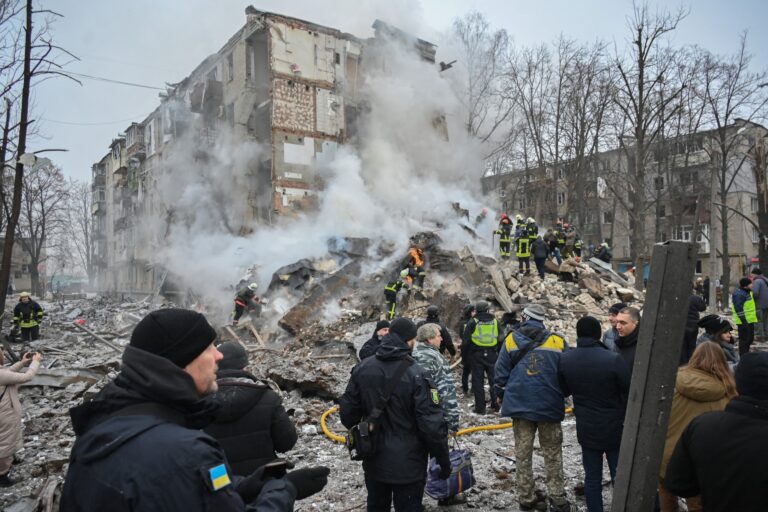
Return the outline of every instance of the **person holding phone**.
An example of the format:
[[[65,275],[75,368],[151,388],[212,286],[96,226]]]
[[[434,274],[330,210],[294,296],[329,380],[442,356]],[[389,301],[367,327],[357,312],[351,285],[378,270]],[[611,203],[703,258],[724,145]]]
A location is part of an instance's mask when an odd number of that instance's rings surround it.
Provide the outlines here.
[[[32,354],[25,353],[21,360],[8,367],[4,367],[4,356],[0,350],[0,487],[8,487],[16,483],[9,475],[15,452],[22,448],[23,442],[23,427],[21,423],[22,412],[21,405],[18,395],[18,385],[33,379],[39,369],[41,357],[40,353],[36,352]]]

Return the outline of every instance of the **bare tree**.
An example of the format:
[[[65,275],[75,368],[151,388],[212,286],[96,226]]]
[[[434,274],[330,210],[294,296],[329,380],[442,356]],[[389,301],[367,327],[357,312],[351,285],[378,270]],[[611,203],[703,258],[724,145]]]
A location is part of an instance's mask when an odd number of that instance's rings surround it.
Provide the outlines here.
[[[70,240],[76,265],[88,276],[89,286],[93,287],[96,271],[93,242],[92,240],[94,219],[91,212],[92,200],[92,192],[90,186],[87,182],[79,182],[72,180],[69,184],[69,197],[70,201],[67,209],[68,223],[72,230]]]
[[[19,56],[10,58],[11,65],[5,76],[21,77],[5,84],[4,97],[19,98],[18,121],[10,124],[18,128],[8,136],[9,141],[6,149],[11,146],[10,139],[14,141],[16,161],[13,177],[13,190],[10,210],[5,228],[5,234],[2,259],[0,263],[0,289],[7,289],[10,279],[12,254],[21,208],[25,164],[19,158],[27,153],[27,139],[34,121],[30,116],[31,91],[35,84],[55,76],[62,76],[73,79],[63,72],[62,66],[56,61],[67,56],[74,58],[69,52],[54,44],[49,35],[51,17],[60,15],[47,9],[34,10],[33,0],[26,0],[24,6],[4,21],[3,26],[12,32],[14,27],[18,27],[19,35],[18,40],[23,40],[23,44],[14,46],[18,51]],[[38,29],[33,23],[36,15],[43,16],[43,21]],[[0,311],[5,307],[5,294],[0,294]],[[8,194],[4,189],[3,197],[7,198]],[[7,152],[4,159],[9,160]]]
[[[674,106],[685,84],[677,84],[670,91],[666,84],[674,62],[673,53],[662,48],[664,37],[675,29],[687,13],[682,9],[674,13],[664,12],[651,13],[647,4],[634,6],[632,16],[629,20],[631,35],[630,53],[627,58],[616,57],[619,81],[615,102],[630,126],[633,139],[631,146],[631,164],[626,179],[629,206],[628,211],[631,221],[630,256],[639,272],[643,273],[644,263],[648,258],[648,241],[646,235],[646,224],[649,207],[649,196],[654,187],[649,187],[646,170],[649,154],[649,147],[655,140],[663,126],[675,113]],[[643,279],[637,279],[635,284],[638,289],[643,289]]]
[[[501,78],[504,72],[505,58],[508,46],[508,36],[505,30],[492,31],[486,18],[478,12],[470,12],[463,17],[454,21],[452,35],[460,51],[457,66],[461,71],[456,89],[461,103],[464,109],[466,131],[485,145],[487,158],[492,159],[507,151],[515,135],[510,126],[514,112],[514,103],[508,96],[504,95],[501,86]],[[500,157],[495,160],[503,161],[505,157]]]
[[[36,294],[44,294],[44,285],[41,286],[39,273],[40,265],[47,260],[46,250],[48,242],[68,227],[67,216],[67,203],[69,199],[69,191],[61,170],[45,158],[26,173],[23,185],[21,212],[17,233],[22,248],[30,256],[30,268],[32,292]]]
[[[762,114],[768,98],[762,86],[766,80],[766,74],[762,72],[753,72],[749,70],[751,57],[746,48],[746,34],[742,34],[738,52],[729,58],[719,58],[710,54],[706,58],[704,73],[705,79],[704,98],[707,111],[714,129],[707,148],[711,160],[714,177],[715,193],[719,199],[718,206],[723,274],[722,283],[725,291],[731,280],[729,246],[729,221],[733,214],[728,210],[727,197],[733,186],[744,178],[742,171],[754,147],[750,142],[748,135],[751,131],[750,121]],[[728,294],[723,292],[723,305],[728,306]],[[742,152],[738,149],[747,147],[746,151]]]

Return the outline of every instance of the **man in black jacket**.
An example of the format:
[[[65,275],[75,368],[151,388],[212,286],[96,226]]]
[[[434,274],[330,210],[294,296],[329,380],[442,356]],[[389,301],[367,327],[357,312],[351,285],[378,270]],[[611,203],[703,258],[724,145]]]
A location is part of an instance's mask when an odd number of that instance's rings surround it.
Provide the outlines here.
[[[370,339],[366,341],[359,351],[359,359],[362,360],[375,354],[376,350],[380,344],[382,339],[389,331],[390,322],[387,320],[380,320],[376,325],[373,333]]]
[[[410,358],[410,353],[415,341],[417,329],[411,320],[401,317],[392,321],[389,334],[385,336],[374,357],[367,358],[353,368],[350,380],[340,402],[340,418],[345,427],[350,428],[369,417],[374,409],[381,406],[382,391],[405,359],[411,363],[394,389],[374,430],[377,446],[375,454],[362,462],[367,490],[367,511],[372,512],[389,512],[393,501],[396,512],[420,512],[425,482],[428,455],[435,456],[442,470],[441,479],[450,477],[451,467],[448,455],[447,428],[436,385],[430,381],[424,370]]]
[[[681,366],[687,364],[695,349],[698,336],[698,324],[700,313],[706,310],[706,304],[701,296],[694,294],[689,297],[689,308],[687,318],[682,350],[681,349],[680,362]]]
[[[603,453],[607,460],[611,479],[615,478],[630,380],[629,370],[620,355],[608,349],[600,342],[601,326],[598,320],[590,316],[585,316],[576,323],[577,349],[565,352],[560,356],[558,373],[560,386],[565,396],[573,395],[574,411],[576,418],[577,439],[581,447],[585,475],[584,490],[588,510],[602,510],[602,495]]]
[[[469,320],[462,335],[463,345],[466,344],[471,355],[472,386],[475,400],[474,413],[481,414],[486,414],[485,388],[485,378],[487,378],[490,391],[491,409],[495,411],[499,409],[496,398],[496,389],[494,383],[494,370],[498,354],[501,332],[497,319],[489,310],[490,304],[485,301],[478,301],[475,306],[476,315]]]
[[[768,509],[768,352],[745,353],[736,369],[736,384],[739,395],[728,403],[724,411],[705,413],[693,419],[686,428],[677,444],[668,464],[663,484],[670,492],[683,497],[701,495],[703,509],[710,512],[751,511]]]
[[[640,326],[640,313],[638,309],[631,307],[626,307],[619,312],[616,317],[616,327],[619,337],[615,340],[616,350],[622,357],[626,363],[631,375],[633,370],[634,360],[637,344]]]
[[[456,355],[456,349],[449,331],[444,324],[440,321],[439,314],[439,307],[431,304],[426,310],[426,319],[418,322],[416,325],[417,328],[427,323],[432,323],[438,325],[440,328],[440,334],[442,339],[439,350],[444,356],[447,352],[452,357]]]
[[[290,473],[284,478],[265,481],[260,474],[244,479],[232,476],[224,454],[216,441],[201,430],[213,417],[216,407],[211,395],[217,391],[216,368],[222,357],[214,345],[216,333],[200,313],[180,309],[163,309],[152,312],[138,323],[124,352],[120,374],[89,402],[69,410],[77,439],[70,455],[70,464],[61,499],[61,512],[152,512],[160,510],[166,512],[249,511],[268,512],[293,510],[293,500],[321,490],[327,480],[328,468],[312,468]]]
[[[217,347],[223,356],[217,374],[218,391],[214,398],[221,406],[216,415],[214,422],[203,430],[218,441],[224,451],[234,474],[242,476],[248,476],[260,467],[276,459],[276,452],[286,452],[292,449],[297,440],[297,433],[294,425],[281,404],[281,397],[245,369],[248,364],[248,356],[244,348],[237,342],[226,342]]]

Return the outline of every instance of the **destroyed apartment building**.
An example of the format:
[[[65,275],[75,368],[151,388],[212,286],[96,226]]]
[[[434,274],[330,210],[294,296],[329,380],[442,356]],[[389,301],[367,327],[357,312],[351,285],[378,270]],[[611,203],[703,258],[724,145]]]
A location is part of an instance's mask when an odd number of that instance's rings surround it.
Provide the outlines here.
[[[564,161],[551,166],[509,170],[483,178],[483,191],[501,211],[533,217],[544,227],[552,226],[557,217],[576,226],[586,246],[607,242],[612,249],[614,264],[623,271],[631,267],[630,238],[634,223],[625,205],[631,204],[627,182],[634,166],[631,140],[622,140],[618,148],[603,151],[586,158],[586,162]],[[671,240],[693,242],[696,220],[701,228],[695,239],[698,249],[696,275],[710,275],[709,259],[711,245],[719,255],[722,249],[719,212],[713,203],[712,184],[719,160],[716,139],[719,135],[716,130],[704,130],[651,144],[646,165],[646,215],[647,255],[655,243]],[[743,213],[744,217],[736,215],[730,219],[728,233],[731,274],[735,284],[757,258],[759,246],[757,187],[750,152],[755,140],[762,140],[768,132],[764,126],[750,121],[738,120],[725,129],[727,137],[735,140],[730,157],[726,203],[731,209]],[[716,278],[722,274],[722,262],[718,255]],[[716,202],[721,201],[716,188]],[[713,208],[715,212],[714,224],[712,218]]]
[[[330,161],[341,144],[353,144],[358,136],[358,120],[366,106],[360,93],[368,69],[386,67],[387,55],[377,50],[384,40],[398,39],[428,63],[435,63],[435,45],[409,35],[381,21],[374,21],[374,38],[362,39],[329,27],[247,7],[245,25],[217,52],[208,57],[182,81],[168,85],[167,93],[162,93],[160,105],[140,123],[133,123],[111,143],[110,150],[92,169],[95,262],[98,267],[96,283],[99,291],[120,294],[147,295],[162,280],[166,270],[153,265],[153,241],[142,231],[139,219],[148,214],[158,214],[164,207],[158,198],[157,177],[163,172],[171,149],[185,139],[198,153],[195,158],[205,159],[224,132],[236,140],[253,140],[267,149],[253,167],[246,170],[247,204],[238,230],[242,235],[250,232],[255,224],[271,224],[279,217],[314,209],[325,184],[315,171],[317,163]],[[435,128],[444,131],[444,118],[436,113]]]

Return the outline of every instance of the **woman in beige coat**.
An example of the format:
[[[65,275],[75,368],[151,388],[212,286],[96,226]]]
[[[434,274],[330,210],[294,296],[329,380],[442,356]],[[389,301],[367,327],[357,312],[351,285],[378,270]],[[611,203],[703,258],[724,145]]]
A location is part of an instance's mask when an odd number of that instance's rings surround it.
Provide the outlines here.
[[[697,346],[687,365],[678,370],[670,417],[660,472],[659,495],[662,512],[678,512],[678,498],[665,489],[663,485],[667,464],[683,431],[694,418],[706,412],[724,410],[727,403],[737,395],[735,381],[720,345],[706,340]],[[689,512],[703,511],[700,497],[686,498]]]
[[[35,352],[31,359],[29,354],[25,353],[22,360],[6,368],[1,366],[5,363],[1,350],[0,353],[0,487],[6,487],[16,483],[8,477],[15,452],[22,448],[23,442],[23,428],[21,422],[22,411],[17,388],[18,384],[30,381],[36,374],[40,365],[41,354]],[[22,369],[32,361],[28,369],[22,373]]]

